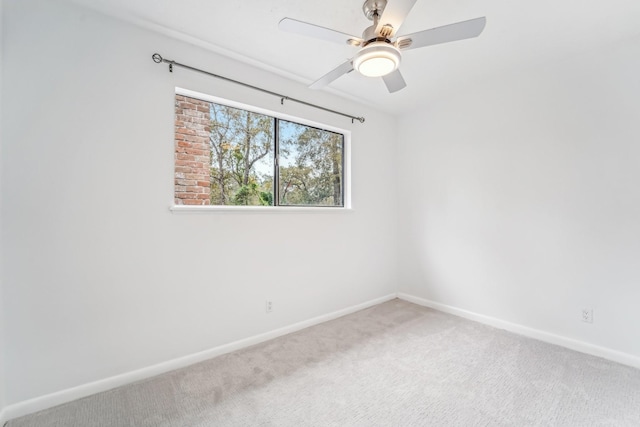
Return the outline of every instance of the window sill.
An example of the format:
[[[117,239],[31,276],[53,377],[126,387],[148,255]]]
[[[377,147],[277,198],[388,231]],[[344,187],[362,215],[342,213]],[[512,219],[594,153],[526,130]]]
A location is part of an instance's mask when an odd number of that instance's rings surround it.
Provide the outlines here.
[[[307,213],[322,214],[329,213],[333,214],[340,213],[349,213],[354,211],[354,209],[345,207],[304,207],[282,206],[278,207],[264,206],[202,206],[180,205],[174,205],[169,208],[172,213],[177,214],[191,214],[195,213],[202,214],[231,213],[261,213],[265,214],[284,213]]]

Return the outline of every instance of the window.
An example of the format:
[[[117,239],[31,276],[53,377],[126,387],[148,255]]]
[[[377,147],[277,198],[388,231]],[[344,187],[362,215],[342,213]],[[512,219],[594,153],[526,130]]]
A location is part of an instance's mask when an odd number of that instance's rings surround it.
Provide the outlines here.
[[[190,92],[178,91],[175,100],[175,205],[341,207],[345,207],[345,134],[253,111],[208,100],[206,96],[196,97]]]

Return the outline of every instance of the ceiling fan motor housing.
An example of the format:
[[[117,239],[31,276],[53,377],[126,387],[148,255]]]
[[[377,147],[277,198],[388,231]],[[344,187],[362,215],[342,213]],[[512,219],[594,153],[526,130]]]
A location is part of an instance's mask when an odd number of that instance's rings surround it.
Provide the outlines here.
[[[387,4],[387,0],[366,0],[363,5],[362,8],[364,15],[370,20],[375,21],[375,16],[380,17],[382,14]]]

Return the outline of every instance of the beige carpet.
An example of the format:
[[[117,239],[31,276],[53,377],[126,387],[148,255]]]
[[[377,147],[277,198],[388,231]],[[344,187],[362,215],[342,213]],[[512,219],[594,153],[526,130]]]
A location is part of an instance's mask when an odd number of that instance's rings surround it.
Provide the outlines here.
[[[530,339],[399,300],[393,301],[268,342],[153,378],[10,421],[7,427],[44,426],[324,426],[640,426],[640,370],[635,369]]]

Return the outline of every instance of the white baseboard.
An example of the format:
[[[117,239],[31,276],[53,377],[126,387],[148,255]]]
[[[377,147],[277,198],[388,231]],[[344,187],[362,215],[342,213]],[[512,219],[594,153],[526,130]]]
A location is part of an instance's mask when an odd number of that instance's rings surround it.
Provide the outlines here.
[[[422,298],[403,293],[399,293],[398,298],[420,305],[492,326],[545,342],[561,346],[573,350],[602,358],[636,368],[640,368],[640,357],[566,337],[517,324],[440,303]]]
[[[133,371],[35,398],[9,405],[0,411],[0,427],[7,420],[15,418],[75,400],[131,383],[194,364],[224,354],[254,345],[350,314],[393,299],[397,298],[397,294],[391,294],[373,300],[300,322],[268,332],[233,342],[210,349]]]

